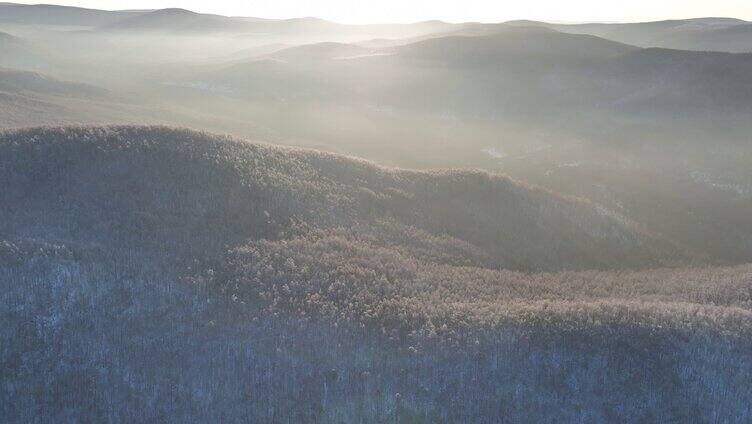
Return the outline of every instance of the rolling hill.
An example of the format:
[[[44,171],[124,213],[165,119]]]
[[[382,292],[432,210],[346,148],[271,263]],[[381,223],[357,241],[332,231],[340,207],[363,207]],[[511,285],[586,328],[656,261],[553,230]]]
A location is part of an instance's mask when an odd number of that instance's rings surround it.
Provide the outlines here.
[[[665,37],[660,43],[670,48],[704,51],[713,51],[737,53],[752,53],[752,24],[746,22],[742,24],[726,27],[708,29],[688,30],[679,34],[672,34]]]
[[[373,422],[492,422],[503,416],[513,421],[723,421],[743,424],[751,415],[752,268],[747,267],[533,273],[512,271],[655,265],[663,260],[687,260],[669,245],[644,234],[611,213],[498,176],[476,171],[413,171],[392,169],[344,156],[258,144],[169,127],[120,127],[29,128],[0,133],[0,210],[0,343],[4,377],[0,383],[0,413],[8,420],[146,421]]]
[[[727,18],[698,18],[696,19],[676,20],[636,23],[612,24],[553,24],[531,21],[515,21],[507,23],[511,25],[534,26],[551,28],[561,32],[592,35],[624,43],[647,48],[653,47],[702,51],[713,51],[735,53],[750,53],[750,23],[739,19]]]
[[[96,27],[108,24],[144,13],[140,11],[106,11],[102,10],[43,4],[32,5],[8,3],[0,3],[0,24],[31,25],[69,26],[88,27]]]
[[[289,64],[263,62],[264,55],[188,77],[193,84],[205,83],[222,87],[238,96],[299,97],[307,93],[320,101],[373,103],[393,107],[403,107],[420,99],[427,99],[419,105],[423,112],[441,105],[443,112],[458,116],[496,119],[500,111],[514,116],[520,112],[544,114],[540,119],[558,119],[551,113],[581,115],[630,113],[648,115],[660,123],[665,121],[661,114],[702,120],[748,113],[752,105],[748,91],[752,85],[750,55],[639,48],[588,35],[568,34],[543,28],[506,26],[484,35],[438,37],[394,47],[371,48],[339,43],[325,43],[293,47],[268,54],[266,58],[293,62]],[[359,98],[355,101],[351,97],[355,92]]]
[[[497,63],[511,64],[524,58],[537,59],[546,58],[550,60],[567,61],[577,61],[587,59],[614,57],[635,50],[633,47],[594,36],[584,35],[571,35],[543,28],[527,27],[499,26],[490,33],[483,33],[476,36],[458,35],[432,38],[396,48],[400,55],[425,59],[440,60],[452,66],[459,64],[473,66]]]
[[[139,31],[103,35],[94,30],[75,37],[113,37],[103,46],[70,39],[70,49],[96,55],[106,50],[105,64],[82,59],[66,68],[66,75],[91,75],[96,86],[108,87],[129,101],[94,101],[62,95],[4,93],[1,125],[8,127],[88,123],[93,124],[154,123],[192,127],[360,156],[390,165],[415,168],[474,167],[509,173],[552,189],[587,198],[609,210],[614,210],[704,258],[727,264],[746,262],[752,258],[752,222],[748,218],[750,177],[744,161],[751,156],[746,142],[752,108],[750,55],[640,48],[589,35],[573,34],[533,26],[487,25],[462,27],[456,35],[443,35],[380,48],[333,41],[293,46],[274,44],[267,50],[247,51],[251,58],[203,59],[197,64],[179,55],[188,43],[200,54],[220,53],[190,38],[153,36],[145,48]],[[166,62],[144,68],[145,57],[159,57]],[[266,25],[265,21],[246,19],[244,25]],[[603,171],[608,166],[619,168],[618,177]],[[658,159],[679,158],[666,167]],[[728,205],[720,209],[705,205]]]
[[[119,246],[151,246],[185,259],[190,252],[207,256],[221,253],[221,247],[260,237],[276,238],[294,223],[320,228],[354,227],[373,237],[409,239],[411,234],[422,234],[426,243],[439,237],[450,251],[436,251],[439,256],[457,255],[457,261],[480,266],[526,270],[546,270],[651,266],[687,258],[669,244],[641,232],[632,224],[584,202],[559,197],[503,178],[479,172],[420,172],[391,170],[343,157],[305,151],[278,149],[196,133],[158,128],[116,127],[95,129],[34,130],[4,133],[2,137],[3,179],[8,182],[3,194],[4,211],[2,233],[7,238],[45,238]],[[65,204],[46,204],[51,197],[64,196]],[[123,193],[115,198],[106,193]]]
[[[97,28],[100,32],[155,32],[179,35],[207,35],[230,34],[248,37],[259,37],[276,42],[298,39],[306,39],[314,41],[338,41],[353,40],[370,36],[397,37],[408,37],[428,34],[452,28],[451,24],[438,21],[430,21],[405,24],[346,25],[311,17],[284,19],[267,19],[247,17],[231,17],[198,13],[183,9],[172,8],[149,11],[133,15]]]
[[[625,24],[560,25],[529,21],[453,24],[437,21],[398,25],[344,25],[310,17],[278,20],[209,15],[176,8],[115,12],[55,6],[0,3],[0,419],[10,423],[65,422],[296,423],[751,423],[752,417],[752,119],[752,54],[748,54],[750,22],[713,18]],[[280,147],[248,140],[309,147]]]
[[[100,30],[117,31],[147,31],[170,32],[182,32],[186,31],[195,32],[230,32],[240,30],[246,23],[227,17],[216,15],[202,14],[179,8],[170,8],[151,11],[122,19],[100,27]]]

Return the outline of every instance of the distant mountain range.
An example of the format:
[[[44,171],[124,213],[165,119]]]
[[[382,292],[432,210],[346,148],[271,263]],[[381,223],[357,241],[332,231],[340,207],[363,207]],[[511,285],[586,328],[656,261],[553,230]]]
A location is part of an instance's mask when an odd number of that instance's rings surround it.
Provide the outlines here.
[[[415,37],[452,32],[468,34],[486,30],[495,24],[462,23],[454,24],[438,21],[429,21],[410,24],[344,25],[313,18],[298,18],[281,20],[223,16],[197,13],[183,9],[137,10],[109,11],[50,5],[25,5],[9,3],[0,3],[0,24],[67,26],[87,27],[104,31],[145,31],[177,34],[228,33],[264,36],[271,34],[293,36],[299,34],[347,37],[385,37],[393,40],[382,40],[382,43],[395,43],[394,38]],[[507,25],[545,27],[568,33],[592,35],[641,47],[653,47],[708,51],[717,51],[741,53],[752,52],[752,23],[734,18],[699,18],[691,19],[636,23],[598,24],[555,24],[533,21],[510,21]]]
[[[246,64],[238,63],[187,77],[194,83],[224,88],[226,92],[257,97],[270,95],[309,96],[318,100],[331,100],[340,96],[357,96],[360,102],[405,103],[429,96],[442,99],[441,103],[429,101],[425,107],[440,107],[454,114],[491,117],[504,108],[534,104],[541,112],[557,106],[557,112],[612,111],[654,116],[657,120],[659,115],[708,116],[713,114],[746,113],[752,110],[752,55],[658,49],[643,49],[590,35],[568,34],[546,29],[504,26],[487,35],[438,37],[394,47],[370,48],[348,44],[326,43],[293,47],[255,56]],[[384,87],[385,80],[400,86],[400,79],[407,80],[418,72],[433,76],[406,86],[402,90],[426,89],[424,96],[407,95],[408,91],[394,92],[400,98],[383,98],[396,87]],[[567,110],[558,109],[561,104],[570,105]],[[277,63],[264,62],[263,58],[274,59]],[[454,90],[462,85],[462,92]]]
[[[657,47],[692,50],[746,53],[752,52],[752,23],[738,19],[726,18],[700,18],[694,19],[661,21],[655,22],[615,24],[585,24],[565,25],[531,21],[515,21],[508,24],[528,26],[542,26],[563,32],[593,35],[617,41],[642,47]]]

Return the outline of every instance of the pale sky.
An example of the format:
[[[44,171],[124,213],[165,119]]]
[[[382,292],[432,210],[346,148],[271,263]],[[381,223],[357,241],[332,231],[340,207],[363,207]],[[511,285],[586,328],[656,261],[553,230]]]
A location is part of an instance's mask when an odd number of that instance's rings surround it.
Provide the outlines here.
[[[709,16],[718,17],[733,17],[752,20],[752,0],[517,0],[513,1],[495,0],[266,0],[51,0],[46,3],[61,4],[102,9],[149,9],[177,7],[203,12],[234,16],[250,16],[266,18],[284,18],[313,16],[343,23],[366,23],[411,22],[432,19],[439,19],[452,22],[472,21],[495,22],[517,19],[526,19],[569,22],[627,22]],[[21,0],[17,3],[36,3],[40,2]]]

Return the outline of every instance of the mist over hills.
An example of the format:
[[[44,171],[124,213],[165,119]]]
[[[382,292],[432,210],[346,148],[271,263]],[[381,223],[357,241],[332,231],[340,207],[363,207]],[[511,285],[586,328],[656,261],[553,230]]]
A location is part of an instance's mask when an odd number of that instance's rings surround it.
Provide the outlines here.
[[[223,16],[197,13],[183,9],[105,11],[81,8],[50,5],[23,5],[3,2],[0,6],[0,24],[27,25],[65,27],[86,27],[102,31],[146,31],[177,34],[223,33],[254,34],[259,36],[307,34],[339,38],[343,41],[353,37],[365,37],[370,33],[375,38],[393,39],[391,43],[395,43],[398,38],[456,34],[476,34],[491,30],[497,24],[460,23],[452,24],[439,21],[428,21],[412,24],[344,25],[313,18],[300,18],[281,20]],[[617,24],[557,24],[522,20],[505,23],[514,26],[533,26],[550,28],[561,32],[592,35],[636,46],[741,53],[750,52],[750,23],[744,20],[729,18],[699,18],[693,19]]]
[[[62,81],[49,78],[41,74],[37,73],[23,71],[9,70],[0,68],[0,90],[6,92],[26,92],[64,96],[81,97],[103,96],[107,94],[106,90],[80,83]]]
[[[48,54],[43,50],[20,38],[6,33],[0,32],[0,67],[34,70],[41,70],[50,67],[51,61]]]
[[[215,15],[201,14],[183,9],[171,8],[150,11],[113,22],[109,24],[100,26],[100,30],[124,31],[135,30],[162,31],[167,32],[194,31],[198,32],[207,31],[227,31],[240,30],[246,23],[231,18]]]
[[[159,34],[136,28],[110,31],[99,25],[88,31],[62,31],[53,27],[11,26],[4,29],[39,47],[53,46],[57,59],[41,72],[48,79],[77,82],[109,91],[111,96],[98,99],[6,93],[3,126],[94,123],[136,124],[157,123],[223,132],[251,138],[360,156],[385,164],[413,168],[475,167],[504,173],[568,194],[584,197],[682,245],[686,249],[715,262],[738,263],[752,259],[752,221],[743,216],[751,204],[752,178],[744,164],[752,155],[748,140],[751,84],[749,55],[642,48],[587,34],[570,34],[530,22],[454,25],[437,22],[392,26],[343,26],[314,19],[270,20],[229,18],[172,10],[138,12],[120,22],[175,20]],[[191,24],[180,31],[181,19],[274,28],[258,32],[219,32]],[[628,25],[634,31],[665,31],[682,26],[676,22]],[[696,21],[699,26],[743,25],[723,18]],[[2,56],[7,68],[24,68],[16,53]],[[384,33],[392,33],[392,42],[368,43]],[[634,188],[631,181],[659,181]],[[618,170],[618,177],[605,177],[605,169]],[[419,36],[398,37],[408,28]],[[706,208],[707,203],[730,205],[726,208]]]
[[[600,38],[586,35],[565,35],[554,31],[529,27],[498,27],[492,34],[479,35],[474,37],[464,36],[452,36],[435,38],[398,47],[396,50],[405,55],[423,59],[445,60],[449,65],[481,65],[507,62],[508,65],[526,58],[544,58],[575,61],[587,59],[612,57],[634,50],[632,47]],[[486,59],[487,63],[479,62]]]
[[[127,33],[132,32],[151,32],[177,35],[208,34],[232,34],[245,36],[280,37],[287,39],[300,39],[300,36],[309,37],[334,37],[335,39],[350,40],[370,34],[387,37],[407,37],[427,34],[451,27],[451,25],[440,21],[432,21],[407,24],[345,25],[311,17],[284,19],[268,19],[237,17],[230,17],[208,14],[202,14],[183,9],[173,8],[150,11],[133,15],[106,25],[96,26],[95,31]]]
[[[744,20],[729,18],[696,18],[698,19],[674,20],[638,23],[610,24],[572,24],[568,25],[529,21],[513,21],[508,24],[527,26],[540,26],[567,33],[588,34],[641,47],[655,47],[707,51],[718,51],[736,53],[751,53],[750,23]]]
[[[591,201],[624,216],[714,262],[737,263],[752,259],[752,222],[741,212],[749,209],[752,178],[744,164],[752,154],[747,142],[752,81],[749,55],[636,47],[589,34],[573,34],[531,22],[453,25],[437,22],[392,26],[346,26],[309,18],[277,21],[204,15],[180,9],[137,11],[116,22],[91,27],[90,31],[63,31],[35,23],[7,26],[13,45],[49,47],[66,60],[53,60],[42,70],[23,64],[29,54],[10,49],[2,58],[6,68],[39,72],[47,79],[79,83],[110,94],[96,99],[5,88],[4,126],[93,123],[157,123],[222,132],[289,145],[304,146],[364,157],[384,164],[414,168],[475,167],[506,174]],[[744,22],[722,19],[591,26],[640,33],[646,37],[687,27],[743,27]],[[211,23],[276,28],[257,32],[233,29],[223,33],[191,23],[195,19]],[[136,22],[151,22],[167,32],[157,34],[136,27]],[[393,43],[368,43],[391,30]],[[131,22],[119,31],[108,31],[105,27]],[[423,35],[398,37],[407,28]],[[605,169],[618,170],[618,177],[604,177]],[[631,181],[650,181],[659,183],[634,187]],[[708,203],[729,205],[725,208],[705,208]]]
[[[649,107],[651,102],[668,102],[661,105],[661,112],[672,115],[693,113],[688,104],[704,113],[739,113],[749,107],[749,55],[689,52],[660,49],[641,49],[588,35],[568,35],[553,31],[530,28],[505,28],[491,35],[439,37],[390,48],[365,48],[354,45],[326,43],[297,47],[274,51],[267,57],[284,60],[307,60],[306,66],[322,62],[329,69],[289,67],[297,78],[320,74],[339,85],[351,84],[348,90],[369,93],[369,85],[385,84],[384,79],[363,78],[369,68],[376,68],[390,76],[408,78],[409,72],[443,72],[431,88],[443,97],[466,76],[459,72],[477,72],[475,80],[463,81],[465,93],[479,103],[475,110],[468,110],[469,105],[459,105],[450,113],[494,115],[499,111],[499,105],[487,104],[485,111],[476,109],[491,97],[506,96],[508,101],[537,103],[544,107],[561,102],[577,103],[578,110],[618,108],[623,112],[631,104],[634,110],[657,112]],[[208,78],[235,93],[245,83],[257,81],[262,75],[253,78],[230,72],[222,82],[226,69],[219,68]],[[516,84],[530,84],[529,90],[517,98],[514,93],[497,89],[494,96],[477,94],[472,91],[480,85],[485,92],[511,80]],[[381,102],[392,100],[368,98],[362,101]],[[253,60],[247,66],[254,67],[259,63]],[[278,79],[280,75],[269,75],[269,78]],[[265,85],[272,90],[276,85]]]
[[[749,53],[751,50],[750,43],[752,40],[752,24],[746,23],[743,25],[737,25],[718,29],[711,32],[694,31],[682,36],[676,36],[669,39],[666,45],[676,48],[683,48],[695,50],[722,51]]]
[[[181,9],[105,11],[48,5],[0,4],[0,369],[0,420],[15,423],[44,422],[476,423],[697,422],[749,423],[752,419],[752,150],[752,57],[747,22],[728,17],[624,24],[550,24],[537,21],[344,25],[312,17],[276,20],[203,14]]]

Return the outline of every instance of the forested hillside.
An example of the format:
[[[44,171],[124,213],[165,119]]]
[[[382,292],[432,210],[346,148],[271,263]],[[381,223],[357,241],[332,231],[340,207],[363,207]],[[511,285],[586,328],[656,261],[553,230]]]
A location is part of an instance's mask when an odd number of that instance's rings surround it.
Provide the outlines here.
[[[299,225],[318,229],[355,228],[394,244],[419,234],[429,242],[440,237],[443,255],[456,255],[458,261],[474,265],[530,271],[660,265],[690,259],[669,243],[645,233],[634,224],[609,211],[579,200],[569,199],[498,176],[478,171],[452,171],[422,172],[387,169],[360,160],[308,150],[282,149],[194,132],[157,127],[108,127],[21,130],[0,135],[0,163],[5,186],[2,193],[2,232],[8,237],[99,243],[105,246],[150,248],[184,260],[221,254],[225,246],[235,246],[249,239],[278,239]]]
[[[386,168],[345,156],[262,145],[236,139],[162,127],[73,127],[5,131],[0,137],[0,359],[4,377],[0,383],[0,415],[12,422],[367,422],[478,423],[503,422],[748,422],[752,417],[752,270],[748,265],[729,268],[625,269],[684,264],[697,260],[610,211],[480,171],[421,172]]]

